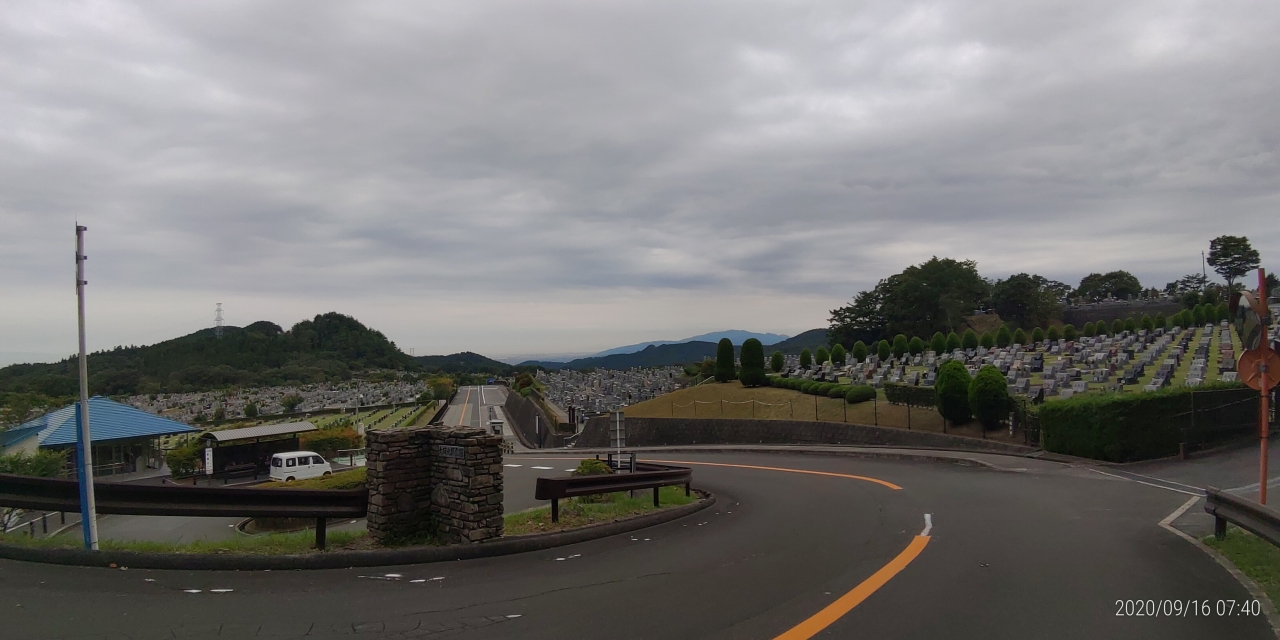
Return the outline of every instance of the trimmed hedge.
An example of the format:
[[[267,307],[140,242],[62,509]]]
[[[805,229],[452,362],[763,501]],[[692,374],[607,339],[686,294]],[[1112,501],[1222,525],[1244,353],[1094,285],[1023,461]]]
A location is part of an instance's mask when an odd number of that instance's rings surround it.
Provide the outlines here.
[[[964,365],[956,360],[949,360],[939,368],[935,385],[935,390],[938,410],[944,418],[954,424],[966,424],[972,417],[968,402],[969,389],[971,377]]]
[[[891,404],[908,405],[916,407],[927,407],[932,408],[936,406],[936,395],[934,387],[915,386],[902,384],[884,384],[885,397]]]
[[[1044,447],[1047,451],[1087,458],[1117,462],[1126,462],[1170,456],[1178,453],[1184,430],[1191,428],[1193,388],[1182,387],[1142,393],[1089,393],[1067,399],[1047,402],[1039,408]],[[1258,393],[1241,385],[1213,385],[1200,390],[1221,390],[1210,399],[1197,399],[1195,406],[1219,425],[1249,424],[1256,421],[1257,403],[1248,401]]]
[[[826,396],[830,398],[843,398],[846,394],[848,390],[848,387],[844,385],[835,385],[827,391]]]
[[[856,404],[872,400],[877,397],[876,389],[867,385],[854,385],[849,387],[845,395],[845,399],[848,404]]]
[[[742,345],[740,351],[741,368],[739,372],[739,379],[744,387],[752,387],[766,385],[767,381],[765,366],[763,346],[759,340],[754,338],[748,338]]]
[[[1005,376],[993,365],[986,365],[980,369],[971,382],[968,391],[969,407],[976,419],[986,428],[996,428],[1008,416],[1010,403]]]

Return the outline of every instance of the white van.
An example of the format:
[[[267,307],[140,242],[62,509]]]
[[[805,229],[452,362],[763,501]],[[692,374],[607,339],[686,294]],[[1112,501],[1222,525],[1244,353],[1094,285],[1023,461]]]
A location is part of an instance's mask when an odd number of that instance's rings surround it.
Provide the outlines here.
[[[291,481],[331,475],[332,471],[330,464],[319,455],[309,451],[296,451],[274,454],[271,459],[270,470],[270,478],[276,481],[291,482]]]

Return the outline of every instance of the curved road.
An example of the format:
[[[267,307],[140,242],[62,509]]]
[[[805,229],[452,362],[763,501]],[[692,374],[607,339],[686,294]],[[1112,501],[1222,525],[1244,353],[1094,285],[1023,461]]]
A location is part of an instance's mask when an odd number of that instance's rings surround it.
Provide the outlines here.
[[[648,456],[695,463],[695,485],[717,493],[717,505],[690,517],[639,532],[542,552],[470,561],[391,568],[284,572],[184,572],[90,569],[0,561],[1,636],[8,638],[336,638],[340,637],[611,638],[826,638],[1276,638],[1264,617],[1117,617],[1117,599],[1249,600],[1248,592],[1210,558],[1157,523],[1186,502],[1187,495],[1063,465],[1011,458],[1021,471],[1002,471],[944,463],[811,455],[674,453]],[[511,457],[508,461],[560,467],[563,460],[543,453]],[[866,588],[886,566],[900,570],[877,589]],[[918,554],[903,564],[902,557],[913,545]],[[924,542],[925,513],[933,524]]]

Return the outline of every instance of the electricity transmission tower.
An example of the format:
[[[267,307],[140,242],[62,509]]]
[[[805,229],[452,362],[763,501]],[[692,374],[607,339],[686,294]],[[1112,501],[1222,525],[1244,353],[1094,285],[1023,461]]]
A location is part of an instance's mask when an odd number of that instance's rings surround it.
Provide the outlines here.
[[[216,303],[217,305],[215,316],[215,335],[217,339],[221,339],[223,336],[223,329],[224,319],[222,313],[222,303]]]

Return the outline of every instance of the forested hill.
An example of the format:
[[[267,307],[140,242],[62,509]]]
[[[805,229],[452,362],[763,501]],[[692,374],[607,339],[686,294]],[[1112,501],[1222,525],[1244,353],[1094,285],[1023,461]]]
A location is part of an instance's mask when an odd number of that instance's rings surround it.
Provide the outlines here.
[[[462,352],[449,355],[433,355],[416,357],[415,361],[426,370],[432,372],[455,373],[472,373],[503,374],[513,372],[517,367],[471,352]]]
[[[366,327],[353,318],[334,312],[297,323],[288,332],[272,322],[259,321],[242,328],[225,326],[221,340],[211,328],[149,346],[126,347],[90,354],[88,359],[90,393],[106,395],[198,391],[231,386],[257,386],[318,382],[348,378],[355,372],[372,368],[419,371],[423,368],[378,331]],[[17,364],[0,369],[0,391],[41,393],[47,396],[71,396],[77,394],[77,360],[71,358],[53,364]]]

